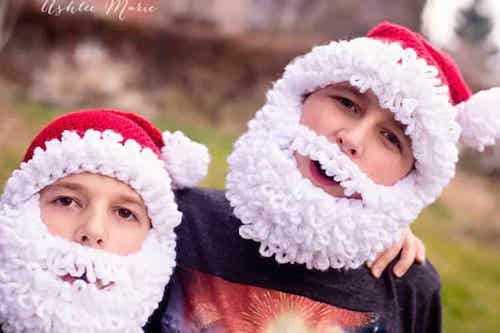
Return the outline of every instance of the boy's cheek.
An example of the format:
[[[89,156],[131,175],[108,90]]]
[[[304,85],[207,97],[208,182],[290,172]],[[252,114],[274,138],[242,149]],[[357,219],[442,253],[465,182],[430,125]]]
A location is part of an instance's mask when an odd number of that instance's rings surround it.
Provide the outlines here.
[[[66,239],[71,240],[71,216],[67,216],[68,214],[48,205],[41,205],[41,220],[47,227],[49,232],[53,235],[62,237]]]
[[[300,123],[301,124],[316,132],[318,134],[325,134],[327,126],[327,124],[330,124],[335,120],[331,119],[331,115],[324,115],[320,105],[315,107],[311,106],[310,108],[304,110],[301,116]]]

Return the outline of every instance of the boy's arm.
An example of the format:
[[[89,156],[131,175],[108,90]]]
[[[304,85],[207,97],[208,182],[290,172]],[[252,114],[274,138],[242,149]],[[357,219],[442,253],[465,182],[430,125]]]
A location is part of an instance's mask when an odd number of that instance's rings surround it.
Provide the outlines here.
[[[390,248],[379,254],[375,261],[367,264],[373,276],[379,278],[384,270],[389,264],[394,259],[401,253],[399,260],[393,269],[393,272],[398,278],[404,275],[415,261],[420,264],[425,264],[425,247],[422,241],[413,234],[409,227],[407,227],[402,234],[401,240]]]

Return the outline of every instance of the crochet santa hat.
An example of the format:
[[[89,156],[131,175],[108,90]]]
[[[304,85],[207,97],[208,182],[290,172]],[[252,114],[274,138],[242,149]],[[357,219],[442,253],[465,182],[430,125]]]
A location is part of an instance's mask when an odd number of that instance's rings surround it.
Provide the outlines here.
[[[206,176],[209,159],[208,151],[206,147],[189,139],[180,132],[161,132],[145,119],[135,114],[112,110],[83,110],[61,116],[46,126],[35,138],[28,149],[19,170],[15,170],[7,182],[0,203],[14,207],[22,203],[46,186],[67,175],[86,172],[113,177],[129,185],[140,194],[144,201],[149,215],[155,228],[172,230],[180,222],[181,216],[175,203],[172,187],[186,187],[193,186]]]
[[[494,144],[496,139],[500,138],[500,88],[494,88],[472,95],[453,60],[445,53],[435,48],[420,35],[404,27],[385,22],[377,26],[364,37],[314,47],[309,53],[297,58],[287,66],[282,76],[268,93],[266,104],[249,124],[250,128],[261,128],[272,131],[287,125],[294,126],[299,122],[304,96],[313,91],[334,83],[347,82],[364,92],[370,89],[377,95],[380,106],[393,112],[396,120],[406,125],[405,132],[412,140],[412,147],[416,162],[414,171],[403,181],[392,187],[405,187],[409,192],[418,191],[417,195],[424,206],[434,201],[454,175],[458,154],[458,142],[462,143],[483,152],[485,146]],[[379,190],[364,194],[367,201],[380,199],[385,193],[379,186]]]

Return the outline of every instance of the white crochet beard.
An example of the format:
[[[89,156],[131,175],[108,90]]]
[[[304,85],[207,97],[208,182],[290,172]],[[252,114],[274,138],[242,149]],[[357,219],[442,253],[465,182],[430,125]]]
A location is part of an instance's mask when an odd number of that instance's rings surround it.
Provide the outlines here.
[[[168,244],[160,242],[154,229],[150,230],[141,250],[128,256],[121,256],[82,246],[77,243],[65,240],[50,233],[40,218],[39,195],[37,194],[17,208],[0,207],[0,325],[4,333],[15,332],[142,332],[142,328],[162,298],[164,288],[170,277],[174,265],[172,252],[176,243]],[[69,274],[79,278],[84,272],[88,283],[78,278],[72,283],[64,281],[59,277]],[[112,282],[111,286],[100,289],[94,284],[97,278],[105,286]]]
[[[417,56],[412,48],[403,49],[399,42],[387,43],[364,36],[347,41],[335,42],[315,47],[308,53],[295,59],[285,67],[283,75],[267,93],[266,103],[249,123],[249,130],[235,145],[235,149],[228,160],[230,172],[227,178],[226,193],[235,214],[244,225],[240,229],[241,236],[261,242],[260,252],[267,256],[275,255],[277,262],[302,263],[313,269],[356,268],[367,260],[373,260],[378,252],[389,246],[399,238],[399,231],[415,220],[422,209],[434,202],[454,175],[458,154],[457,145],[459,138],[480,149],[494,141],[496,116],[488,116],[489,121],[479,124],[468,118],[483,119],[483,108],[470,102],[461,109],[469,111],[457,120],[457,108],[450,104],[449,90],[439,77],[438,69]],[[412,139],[412,151],[415,158],[414,169],[405,177],[392,186],[377,185],[333,144],[328,144],[327,139],[316,135],[299,124],[305,96],[329,85],[346,81],[362,93],[370,89],[377,97],[380,107],[392,112],[395,120],[406,126],[405,133]],[[357,192],[363,200],[332,197],[303,177],[298,170],[294,155],[295,151],[313,160],[318,160],[328,176],[335,176],[344,188],[346,197]],[[492,101],[494,93],[484,100]],[[467,124],[462,130],[459,124]]]
[[[259,251],[264,256],[269,257],[274,255],[277,262],[306,264],[307,269],[356,268],[368,260],[374,260],[377,254],[400,239],[400,231],[413,221],[423,206],[412,195],[413,178],[411,174],[393,186],[382,186],[374,183],[333,143],[302,125],[293,127],[282,126],[272,130],[255,119],[250,125],[250,130],[238,140],[232,153],[228,160],[230,169],[227,179],[226,195],[234,210],[234,214],[241,220],[240,235],[246,239],[251,239],[261,243]],[[327,175],[332,176],[344,187],[346,196],[356,193],[362,194],[362,200],[344,198],[331,196],[300,174],[294,155],[296,152],[318,162]]]

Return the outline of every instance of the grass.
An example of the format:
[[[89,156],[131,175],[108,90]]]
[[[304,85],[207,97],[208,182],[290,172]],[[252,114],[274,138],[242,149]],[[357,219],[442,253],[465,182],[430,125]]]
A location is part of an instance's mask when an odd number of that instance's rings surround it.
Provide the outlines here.
[[[500,321],[500,263],[498,259],[500,250],[491,246],[478,244],[477,242],[465,241],[453,236],[454,220],[455,212],[451,212],[438,202],[427,209],[412,228],[416,234],[424,240],[428,255],[440,274],[442,281],[442,290],[444,325],[444,332],[496,332]]]
[[[2,152],[0,160],[0,184],[4,183],[8,178],[12,172],[19,164],[20,156],[19,152],[11,149],[7,149],[6,151]],[[0,185],[1,186],[3,189],[3,185]]]
[[[454,218],[459,212],[452,211],[439,201],[423,212],[418,221],[412,227],[415,233],[424,240],[428,256],[441,275],[443,288],[442,295],[445,332],[496,332],[500,324],[500,255],[500,248],[487,245],[472,241],[465,241],[456,236]],[[227,165],[225,161],[236,136],[227,135],[216,129],[196,126],[196,124],[180,122],[162,114],[152,120],[160,129],[181,130],[194,139],[204,143],[208,146],[212,157],[212,162],[208,177],[201,186],[223,188]],[[21,118],[23,128],[18,130],[24,136],[14,144],[9,144],[7,150],[3,152],[0,161],[0,188],[18,163],[27,146],[33,137],[44,124],[63,112],[59,109],[19,101],[14,104],[14,113]]]

